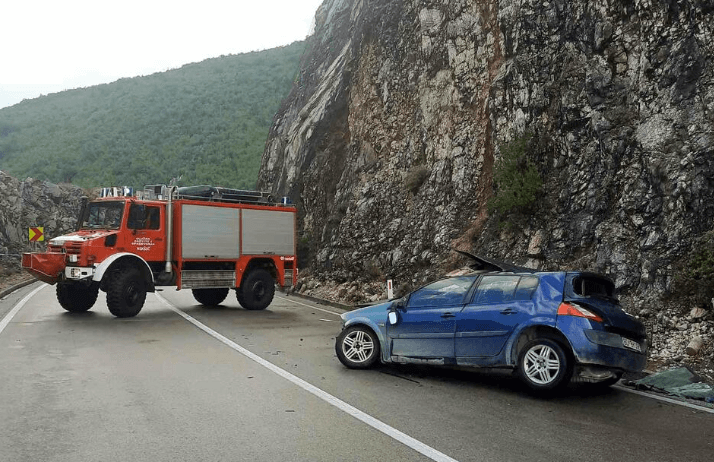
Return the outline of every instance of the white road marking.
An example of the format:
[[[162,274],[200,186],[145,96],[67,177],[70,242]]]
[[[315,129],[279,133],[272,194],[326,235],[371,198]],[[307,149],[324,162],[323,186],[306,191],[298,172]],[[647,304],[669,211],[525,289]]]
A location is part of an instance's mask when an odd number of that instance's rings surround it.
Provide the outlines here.
[[[44,283],[42,285],[31,292],[27,295],[11,309],[11,310],[0,322],[0,333],[2,333],[5,328],[10,322],[17,313],[35,294],[48,285]]]
[[[288,372],[244,348],[180,310],[156,292],[156,297],[166,306],[189,322],[214,338],[262,366],[298,386],[308,392],[379,431],[435,461],[442,462],[456,462],[456,460],[415,439],[360,410]],[[315,307],[304,305],[311,308]]]
[[[342,314],[340,313],[339,313],[324,309],[296,301],[292,299],[286,297],[282,297],[276,296],[276,298],[303,306],[320,311],[327,313],[332,314],[336,316],[340,316]]]
[[[714,409],[674,399],[645,392],[637,390],[630,389],[623,386],[618,385],[613,388],[623,391],[641,396],[643,396],[658,400],[672,404],[679,405],[697,410],[714,414]]]

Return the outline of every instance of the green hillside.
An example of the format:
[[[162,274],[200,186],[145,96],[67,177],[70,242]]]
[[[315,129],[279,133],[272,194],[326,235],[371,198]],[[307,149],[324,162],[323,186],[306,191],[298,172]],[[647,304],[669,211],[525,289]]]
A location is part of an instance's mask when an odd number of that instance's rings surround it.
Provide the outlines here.
[[[140,187],[145,184],[164,183],[181,176],[180,185],[209,184],[248,189],[254,188],[269,127],[282,99],[289,94],[306,43],[296,42],[288,46],[259,52],[219,57],[150,76],[122,79],[113,83],[47,95],[0,110],[0,169],[20,179],[30,177],[57,182],[67,182],[86,187],[121,185]]]

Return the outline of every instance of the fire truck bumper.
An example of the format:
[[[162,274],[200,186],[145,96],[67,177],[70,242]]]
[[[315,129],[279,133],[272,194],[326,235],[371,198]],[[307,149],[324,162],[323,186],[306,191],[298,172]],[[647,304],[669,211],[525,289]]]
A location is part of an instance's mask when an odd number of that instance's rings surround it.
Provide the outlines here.
[[[93,277],[95,272],[95,268],[91,267],[66,267],[65,270],[65,278],[69,280],[78,280]]]
[[[61,253],[24,253],[22,257],[22,267],[27,271],[38,279],[49,284],[54,284],[61,280],[65,266],[65,255]]]

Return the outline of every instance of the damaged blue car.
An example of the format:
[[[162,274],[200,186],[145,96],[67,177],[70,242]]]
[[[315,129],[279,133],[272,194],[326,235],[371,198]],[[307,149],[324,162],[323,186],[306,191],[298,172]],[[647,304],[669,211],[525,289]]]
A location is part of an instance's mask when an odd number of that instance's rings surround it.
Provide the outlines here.
[[[541,272],[499,263],[464,253],[475,261],[469,271],[431,283],[399,299],[342,314],[342,330],[336,339],[335,349],[339,359],[347,368],[362,369],[381,363],[407,363],[498,368],[510,368],[534,391],[550,391],[566,385],[572,380],[610,385],[616,383],[625,372],[641,372],[646,364],[647,337],[644,325],[622,309],[616,296],[614,282],[603,276],[587,272]]]

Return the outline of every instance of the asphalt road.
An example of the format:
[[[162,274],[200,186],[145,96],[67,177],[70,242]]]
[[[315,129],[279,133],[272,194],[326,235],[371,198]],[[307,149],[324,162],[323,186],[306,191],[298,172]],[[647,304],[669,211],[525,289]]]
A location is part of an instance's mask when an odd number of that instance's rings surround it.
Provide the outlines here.
[[[438,460],[481,461],[710,461],[714,452],[714,414],[667,403],[613,389],[598,393],[584,386],[571,387],[560,396],[545,400],[531,395],[509,375],[433,368],[384,366],[368,371],[350,371],[341,365],[334,354],[334,339],[340,328],[338,310],[280,294],[266,311],[250,312],[240,308],[232,292],[222,307],[207,308],[197,305],[189,291],[166,290],[148,296],[145,308],[135,319],[117,319],[108,314],[103,293],[90,313],[66,314],[55,300],[54,287],[33,284],[0,300],[0,330],[10,311],[18,311],[0,334],[0,462],[9,461],[399,461]]]

